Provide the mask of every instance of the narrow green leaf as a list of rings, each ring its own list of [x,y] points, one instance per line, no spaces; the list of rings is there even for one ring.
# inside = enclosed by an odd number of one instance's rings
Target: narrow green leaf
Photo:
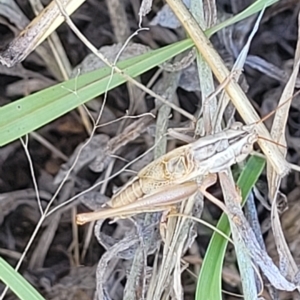
[[[82,104],[104,93],[111,76],[111,68],[105,67],[51,87],[26,97],[0,108],[0,147],[48,123],[61,116]],[[167,60],[192,47],[192,40],[185,40],[165,47],[124,61],[117,64],[128,76],[135,77],[161,64]],[[110,90],[126,82],[125,78],[119,74],[114,73],[109,86]]]
[[[35,289],[29,282],[10,266],[4,259],[0,257],[0,278],[16,295],[19,298],[23,300],[45,300]]]

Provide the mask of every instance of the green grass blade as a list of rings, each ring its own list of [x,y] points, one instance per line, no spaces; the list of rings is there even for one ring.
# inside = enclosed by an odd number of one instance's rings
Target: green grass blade
[[[35,289],[30,283],[9,265],[4,259],[0,257],[0,278],[16,295],[19,298],[23,300],[45,300]]]
[[[222,269],[224,257],[228,241],[217,233],[214,233],[210,241],[202,266],[201,271],[198,278],[198,282],[196,292],[195,299],[200,300],[222,300],[221,283],[222,277]],[[244,203],[263,170],[265,165],[265,161],[263,158],[255,156],[251,156],[239,177],[237,184],[241,191],[243,203]],[[227,216],[223,213],[217,225],[218,229],[228,236],[230,235],[230,225]]]
[[[105,67],[51,87],[26,97],[0,108],[0,147],[46,124],[88,101],[105,92],[111,75],[111,68]],[[132,77],[135,77],[145,72],[162,63],[185,50],[191,48],[193,44],[190,39],[179,42],[118,63],[118,67]],[[124,83],[126,80],[123,76],[114,73],[109,89],[112,89]]]

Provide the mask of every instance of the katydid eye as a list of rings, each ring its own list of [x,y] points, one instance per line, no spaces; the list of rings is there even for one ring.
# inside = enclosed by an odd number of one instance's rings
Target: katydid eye
[[[234,122],[230,127],[231,129],[236,130],[241,130],[244,125],[240,122]]]
[[[243,146],[241,150],[242,153],[245,154],[250,154],[250,153],[252,150],[252,144],[247,143],[244,145]]]

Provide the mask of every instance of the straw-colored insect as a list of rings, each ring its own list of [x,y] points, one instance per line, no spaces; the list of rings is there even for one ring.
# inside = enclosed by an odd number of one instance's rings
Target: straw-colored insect
[[[192,143],[173,150],[154,161],[142,169],[133,180],[126,185],[107,203],[107,207],[95,212],[85,213],[77,215],[77,223],[82,224],[100,219],[119,217],[127,217],[138,213],[164,210],[190,196],[197,192],[202,180],[209,174],[219,172],[232,165],[245,159],[252,151],[254,142],[256,142],[258,138],[254,125],[244,126],[239,123],[234,123],[231,128],[202,138]]]

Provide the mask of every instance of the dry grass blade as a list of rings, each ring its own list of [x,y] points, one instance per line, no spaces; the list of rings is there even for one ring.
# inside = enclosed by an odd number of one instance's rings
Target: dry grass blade
[[[231,230],[237,256],[237,260],[239,267],[243,288],[244,299],[255,299],[257,295],[257,291],[255,282],[254,269],[252,268],[251,259],[246,250],[248,246],[247,244],[243,243],[239,237],[239,230],[234,222],[232,218],[229,218]],[[233,178],[231,170],[229,169],[225,172],[219,173],[220,181],[224,197],[224,201],[228,209],[234,208],[234,209],[239,211],[243,217],[243,214],[240,203],[241,198],[238,194],[236,188]],[[230,210],[229,213],[233,213]]]
[[[108,272],[107,271],[109,262],[116,259],[114,258],[121,252],[128,249],[133,246],[139,242],[139,240],[137,237],[133,238],[131,237],[133,236],[129,236],[113,246],[103,255],[98,264],[96,273],[97,283],[97,299],[108,299],[104,296],[106,291],[105,285],[107,280],[108,280],[107,276]],[[95,234],[98,235],[98,233]]]
[[[171,218],[168,222],[164,242],[163,259],[157,275],[155,279],[153,279],[155,283],[155,289],[153,289],[153,294],[148,293],[148,299],[162,299],[163,295],[166,297],[172,293],[174,287],[172,283],[177,280],[175,270],[176,264],[182,256],[182,254],[192,243],[195,237],[194,235],[193,222],[180,217],[178,218]],[[194,213],[198,214],[200,210],[202,212],[201,204],[203,200],[203,195],[198,194],[191,197],[184,203],[182,205],[180,209],[181,213],[185,215],[191,215],[194,206]],[[200,204],[200,208],[196,206]]]
[[[258,265],[261,269],[263,273],[269,280],[272,285],[278,289],[289,291],[294,291],[298,286],[292,282],[288,281],[273,262],[265,250],[261,248],[258,242],[252,229],[246,219],[244,215],[240,206],[240,196],[235,189],[236,188],[232,188],[227,191],[233,201],[227,204],[228,216],[230,219],[231,223],[235,228],[237,235],[237,239],[244,244],[250,256]],[[230,186],[234,187],[230,181],[231,181],[225,173],[223,179],[226,184],[227,190]]]
[[[277,207],[277,202],[278,192],[282,178],[275,171],[272,166],[268,165],[267,172],[269,191],[269,195],[272,202],[271,219],[274,238],[279,256],[279,263],[281,270],[285,275],[293,279],[298,271],[297,264],[292,256],[284,236]],[[291,99],[289,103],[284,105],[276,112],[272,126],[271,135],[274,140],[282,145],[286,146],[285,132],[290,106],[299,70],[300,62],[300,13],[298,16],[298,38],[294,62],[293,70],[279,101],[279,105],[286,103],[287,99]],[[280,149],[283,155],[285,156],[287,152],[286,148],[281,147]],[[300,288],[297,289],[300,293]]]
[[[280,106],[280,109],[276,111],[271,131],[271,135],[273,140],[281,145],[286,146],[285,134],[289,111],[292,100],[292,96],[294,91],[297,78],[299,70],[300,62],[300,29],[298,26],[298,39],[294,63],[293,71],[288,82],[287,83],[279,101],[278,106]],[[276,173],[276,171],[270,166],[268,171],[269,194],[272,200],[276,195],[280,182],[281,178],[280,173]],[[287,149],[283,147],[278,148],[282,153],[283,156],[286,156]],[[291,99],[290,102],[287,103],[288,99]]]

